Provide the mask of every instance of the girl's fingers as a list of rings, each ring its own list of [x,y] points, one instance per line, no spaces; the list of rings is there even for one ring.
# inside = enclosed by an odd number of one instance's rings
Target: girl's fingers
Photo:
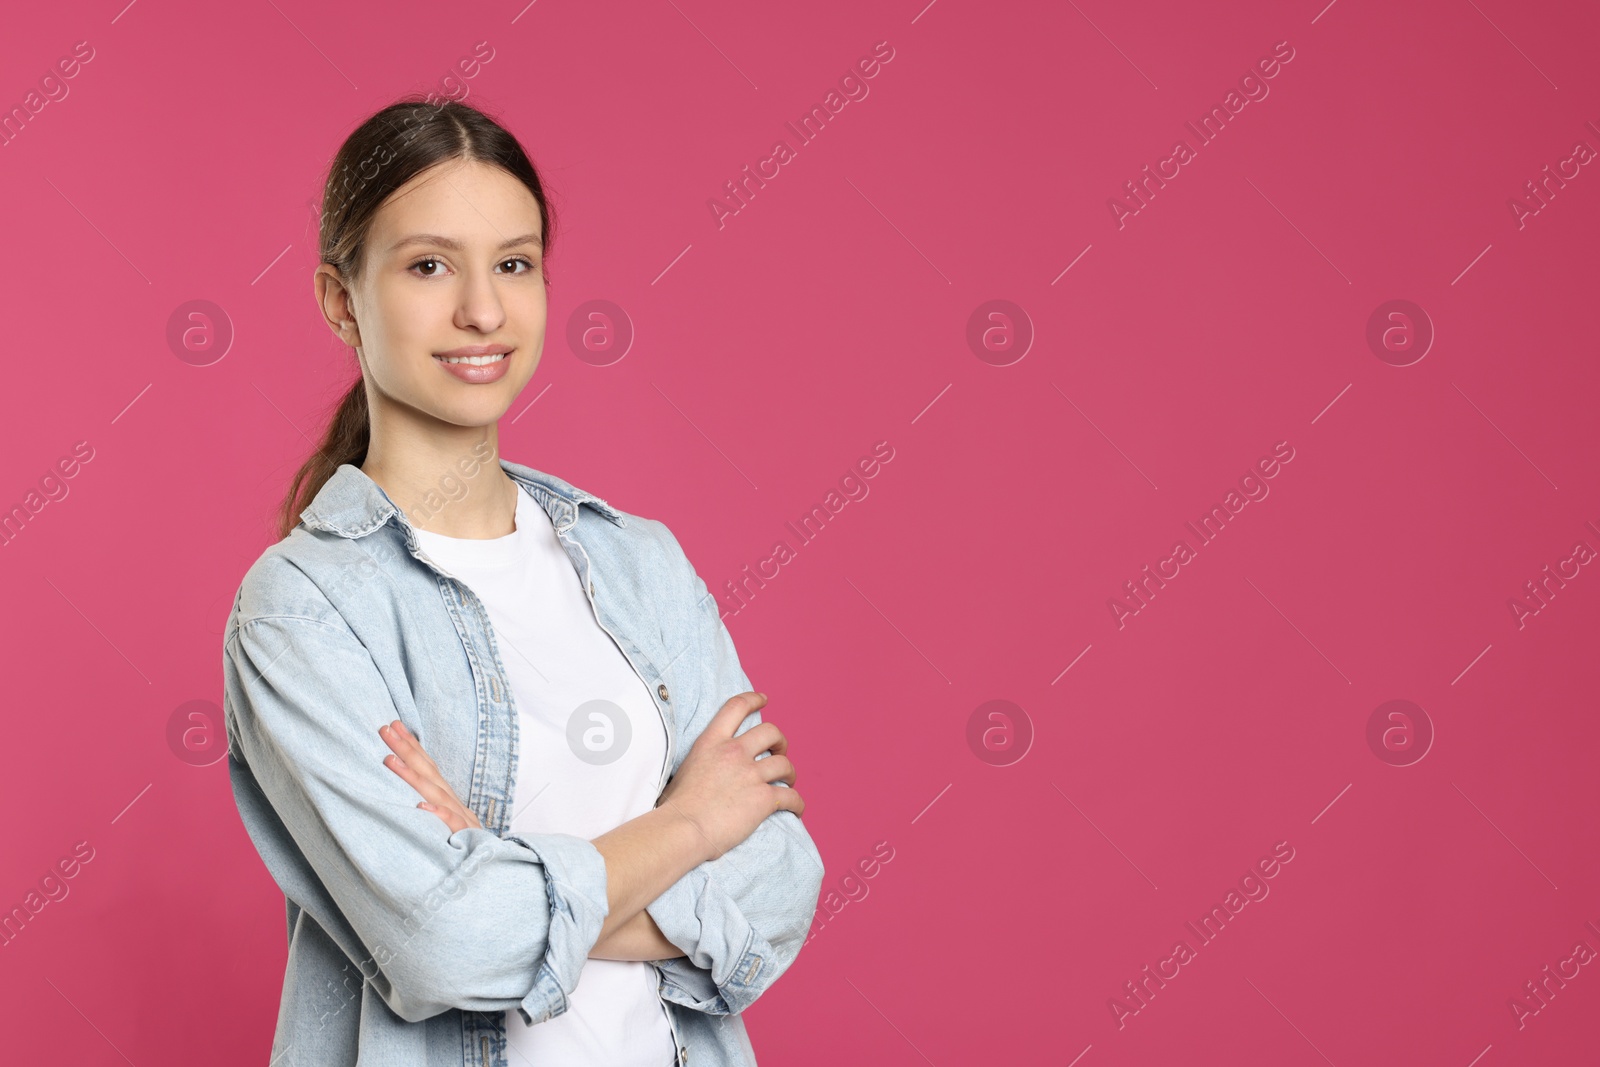
[[[395,755],[384,757],[383,763],[394,773],[420,792],[420,780],[416,772]]]
[[[414,769],[419,774],[431,780],[439,787],[446,787],[442,777],[433,761],[415,741],[401,734],[400,730],[392,724],[380,729],[380,735],[391,750],[404,764]]]
[[[448,804],[454,797],[448,786],[406,764],[397,756],[392,755],[385,758],[385,765],[405,781],[425,799],[441,806]]]
[[[403,725],[397,720],[379,729],[380,734],[391,750],[403,756],[408,753],[421,750],[413,736],[401,729]]]
[[[424,801],[416,805],[422,809],[428,811],[435,815],[443,822],[452,833],[464,828],[467,824],[458,816],[447,812],[436,805]]]
[[[385,763],[391,770],[412,786],[414,790],[425,798],[417,806],[436,814],[454,831],[474,823],[449,787],[418,773],[414,769],[404,765],[396,756],[386,757]]]
[[[380,735],[393,754],[383,760],[387,766],[426,799],[417,806],[436,814],[453,833],[471,826],[481,826],[475,815],[466,809],[439,771],[436,765],[402,722],[397,720],[380,729]]]
[[[401,721],[396,720],[380,731],[391,750],[413,764],[435,768],[434,761]]]

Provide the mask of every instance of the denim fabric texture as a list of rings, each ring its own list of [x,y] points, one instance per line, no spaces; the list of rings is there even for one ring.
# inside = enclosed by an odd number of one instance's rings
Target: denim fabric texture
[[[589,840],[563,833],[519,835],[509,830],[518,751],[518,722],[500,652],[484,608],[469,588],[426,558],[404,513],[360,468],[346,463],[324,484],[289,536],[268,548],[244,575],[224,631],[224,702],[230,781],[244,827],[286,899],[288,956],[271,1058],[272,1067],[508,1067],[504,1013],[512,1008],[531,1024],[563,1013],[608,910],[605,862]],[[779,810],[728,852],[691,870],[646,909],[684,957],[653,963],[683,1063],[695,1067],[754,1067],[755,1057],[740,1014],[793,964],[806,937],[824,876],[821,856],[798,815]],[[626,513],[561,479],[503,459],[498,465],[547,511],[603,626],[654,695],[669,738],[659,792],[722,703],[751,688],[715,600],[664,523]],[[452,832],[382,760],[389,752],[377,729],[398,718],[407,725],[484,828]],[[757,711],[742,720],[740,734],[762,721]]]

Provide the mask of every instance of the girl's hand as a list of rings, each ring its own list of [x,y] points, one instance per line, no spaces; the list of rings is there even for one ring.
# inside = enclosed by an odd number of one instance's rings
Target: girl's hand
[[[806,805],[794,786],[797,771],[788,754],[788,740],[769,718],[737,737],[733,733],[750,713],[767,705],[766,694],[745,691],[730,698],[712,718],[657,801],[687,817],[699,831],[708,858],[717,858],[750,836],[764,819],[782,809],[801,815]],[[769,753],[764,759],[755,759],[764,751]],[[781,780],[787,788],[774,785]]]
[[[394,754],[385,758],[384,763],[425,798],[417,806],[438,816],[453,833],[465,828],[482,828],[479,818],[459,800],[430,757],[401,721],[397,720],[379,730],[380,735]]]

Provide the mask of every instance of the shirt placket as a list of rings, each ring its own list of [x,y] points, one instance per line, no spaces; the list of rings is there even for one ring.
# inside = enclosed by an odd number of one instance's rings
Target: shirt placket
[[[653,702],[660,716],[667,742],[665,755],[658,782],[657,799],[663,791],[676,750],[675,733],[670,706],[670,690],[658,676],[652,690],[650,681],[634,662],[634,656],[629,651],[633,643],[620,638],[608,628],[598,609],[592,571],[592,563],[583,544],[567,534],[576,518],[564,510],[562,514],[566,521],[555,523],[556,534],[576,570],[597,624],[611,639],[635,673],[656,698]],[[682,1067],[687,1064],[687,1051],[668,1003],[660,995],[660,987],[663,980],[660,970],[652,965],[657,974],[658,1001],[668,1022],[675,1050],[674,1063]],[[645,658],[634,648],[634,653]]]

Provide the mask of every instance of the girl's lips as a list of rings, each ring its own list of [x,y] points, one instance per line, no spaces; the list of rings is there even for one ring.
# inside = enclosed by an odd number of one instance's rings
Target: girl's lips
[[[466,362],[450,363],[437,356],[433,357],[434,361],[445,370],[462,381],[474,384],[486,384],[501,380],[508,372],[511,353],[505,353],[494,362],[484,365],[476,365]]]

